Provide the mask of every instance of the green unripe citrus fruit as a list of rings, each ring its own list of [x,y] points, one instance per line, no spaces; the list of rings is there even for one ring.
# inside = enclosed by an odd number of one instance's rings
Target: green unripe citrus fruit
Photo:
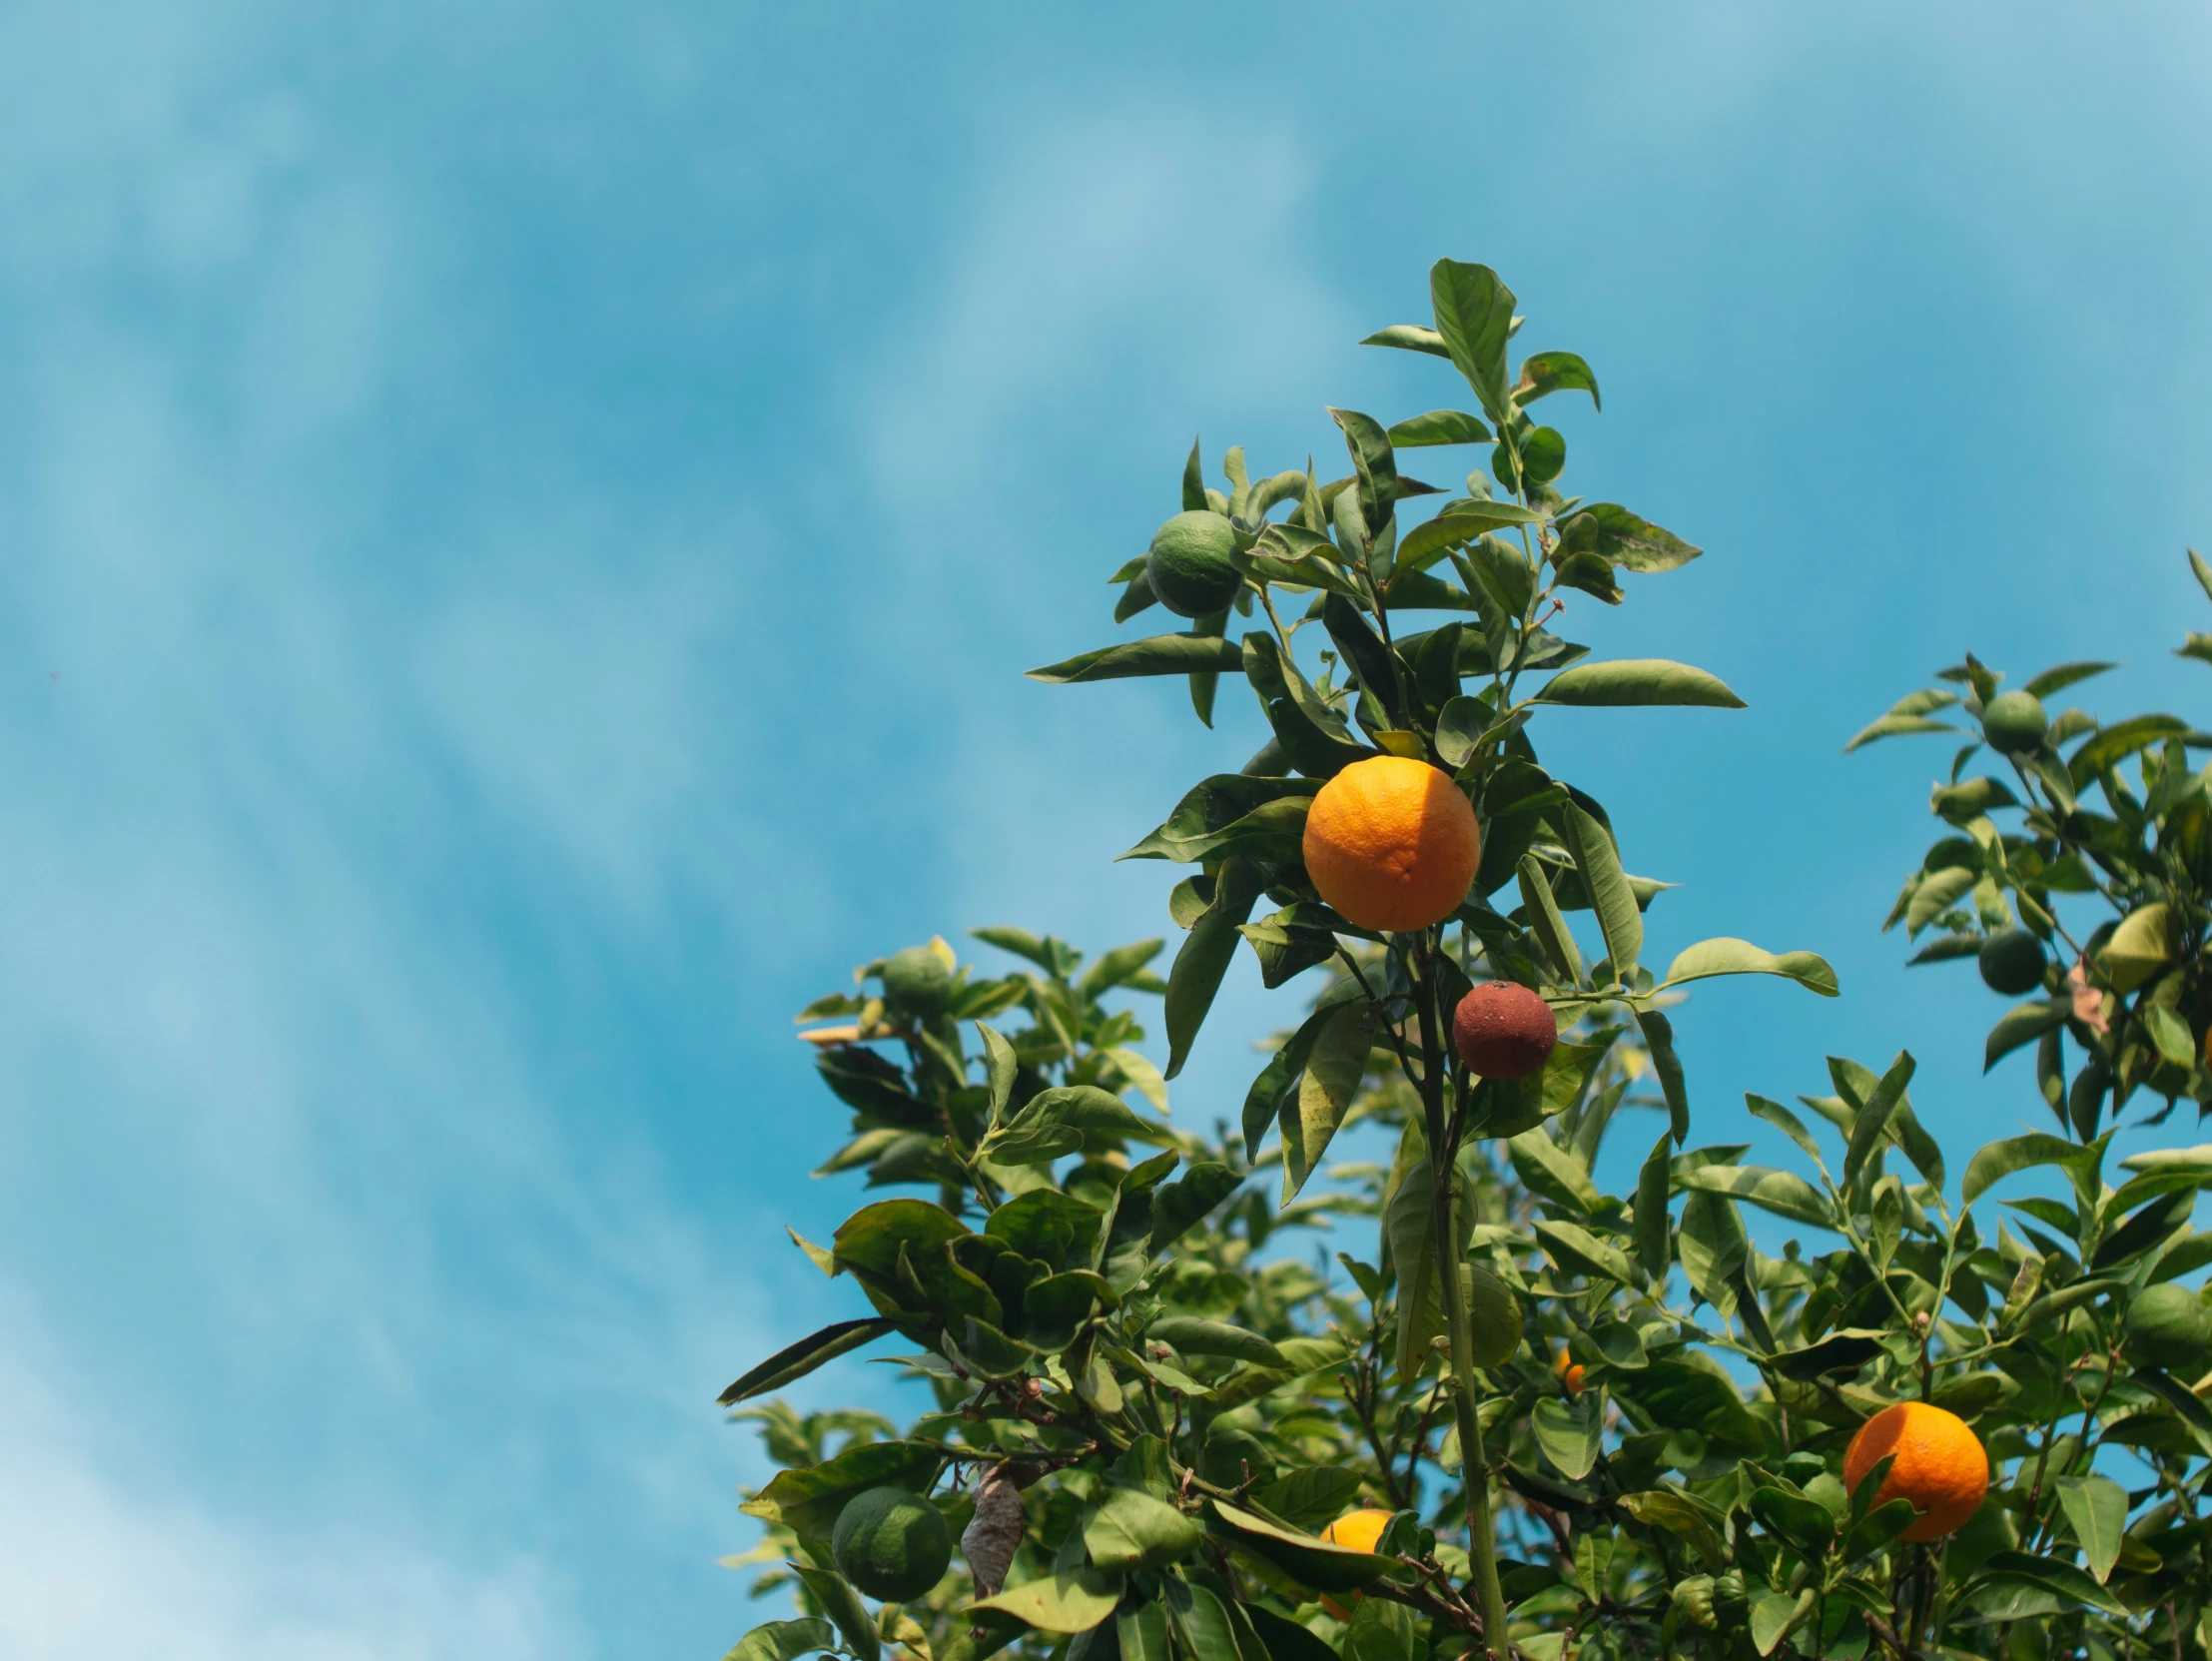
[[[1181,511],[1161,525],[1151,540],[1145,570],[1151,591],[1168,610],[1186,618],[1200,618],[1222,610],[1233,601],[1244,580],[1230,558],[1235,549],[1235,534],[1227,517],[1207,510]]]
[[[933,946],[916,946],[900,950],[889,959],[881,973],[886,1002],[901,1013],[926,1018],[941,1014],[949,1002],[953,988],[953,972]]]
[[[1715,1581],[1712,1576],[1703,1574],[1681,1578],[1675,1582],[1672,1591],[1672,1607],[1680,1619],[1701,1630],[1710,1632],[1718,1630],[1719,1624],[1716,1609]]]
[[[2019,996],[2034,990],[2042,984],[2046,961],[2041,943],[2030,932],[2020,929],[2009,929],[1988,936],[1980,947],[1977,958],[1980,977],[1991,990],[2007,996]]]
[[[944,1577],[951,1560],[951,1536],[942,1515],[927,1500],[904,1489],[886,1486],[864,1491],[846,1504],[835,1523],[832,1542],[834,1562],[844,1577],[863,1593],[886,1602],[908,1602],[924,1596]]]
[[[1982,714],[1982,724],[1985,737],[1992,747],[2008,755],[2035,751],[2041,744],[2048,729],[2047,717],[2040,701],[2028,692],[2016,690],[1997,694],[1985,705]]]
[[[1478,1367],[1502,1366],[1518,1349],[1522,1336],[1522,1312],[1516,1296],[1503,1279],[1485,1264],[1472,1264],[1463,1266],[1463,1283],[1467,1290],[1471,1315],[1472,1359]]]
[[[2125,1318],[2128,1345],[2141,1359],[2162,1367],[2201,1368],[2212,1362],[2212,1310],[2195,1291],[2169,1281],[2148,1287],[2129,1304]]]
[[[1724,1628],[1732,1629],[1742,1624],[1749,1613],[1748,1587],[1741,1570],[1729,1569],[1714,1579],[1713,1609],[1719,1625]]]

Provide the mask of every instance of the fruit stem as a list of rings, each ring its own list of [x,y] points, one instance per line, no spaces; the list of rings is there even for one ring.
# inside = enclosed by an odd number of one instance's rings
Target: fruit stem
[[[1421,1090],[1435,1186],[1432,1206],[1439,1291],[1445,1312],[1469,1534],[1469,1561],[1482,1619],[1484,1641],[1494,1661],[1512,1661],[1506,1613],[1497,1567],[1487,1465],[1476,1399],[1470,1310],[1460,1281],[1458,1236],[1453,1215],[1453,1181],[1461,1115],[1447,1131],[1443,1094],[1445,1060],[1437,998],[1434,939],[1424,935],[1419,950],[1420,977],[1416,989],[1423,1062]]]

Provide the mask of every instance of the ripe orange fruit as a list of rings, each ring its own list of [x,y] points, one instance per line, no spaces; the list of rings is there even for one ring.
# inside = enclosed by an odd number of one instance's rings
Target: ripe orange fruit
[[[1372,1508],[1363,1508],[1345,1514],[1328,1525],[1321,1533],[1321,1539],[1352,1550],[1371,1552],[1394,1513]],[[1320,1600],[1325,1610],[1340,1621],[1349,1621],[1352,1617],[1350,1608],[1337,1602],[1326,1594]],[[1355,1592],[1347,1595],[1355,1605],[1361,1594]]]
[[[1558,1350],[1554,1365],[1554,1372],[1561,1377],[1570,1396],[1579,1395],[1582,1388],[1585,1370],[1582,1364],[1573,1361],[1570,1351],[1564,1346]]]
[[[1322,899],[1350,922],[1370,930],[1396,932],[1420,930],[1445,919],[1465,901],[1480,862],[1479,831],[1472,807],[1448,774],[1422,761],[1384,754],[1350,764],[1325,783],[1313,799],[1302,836],[1304,865]]]
[[[1917,1542],[1931,1541],[1953,1533],[1977,1510],[1988,1485],[1988,1463],[1985,1449],[1972,1430],[1956,1414],[1924,1402],[1908,1401],[1887,1407],[1865,1422],[1848,1445],[1843,1462],[1843,1485],[1851,1492],[1880,1458],[1894,1454],[1894,1463],[1875,1496],[1876,1506],[1899,1497],[1910,1500],[1922,1515],[1903,1532],[1902,1539]]]

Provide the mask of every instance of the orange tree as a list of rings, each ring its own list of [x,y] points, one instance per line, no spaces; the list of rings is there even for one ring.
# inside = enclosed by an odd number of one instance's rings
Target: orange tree
[[[1668,660],[1598,661],[1551,629],[1571,597],[1622,604],[1623,577],[1674,570],[1700,550],[1621,505],[1561,494],[1565,438],[1529,412],[1553,393],[1599,393],[1575,354],[1513,355],[1514,299],[1488,268],[1443,261],[1432,270],[1433,325],[1387,328],[1369,342],[1446,360],[1480,407],[1383,421],[1332,410],[1352,470],[1251,476],[1233,448],[1213,489],[1193,448],[1176,512],[1117,575],[1119,622],[1160,603],[1192,624],[1034,671],[1046,683],[1179,675],[1208,725],[1221,676],[1243,675],[1273,734],[1241,770],[1203,779],[1129,853],[1190,866],[1167,900],[1183,939],[1162,978],[1154,939],[1098,956],[1011,928],[975,932],[1022,967],[979,975],[940,939],[875,962],[801,1016],[854,1133],[822,1169],[928,1193],[867,1204],[806,1254],[862,1307],[753,1366],[724,1393],[780,1467],[743,1507],[766,1523],[755,1592],[786,1588],[801,1612],[747,1633],[733,1658],[972,1661],[1009,1648],[1080,1661],[1441,1661],[1454,1656],[2206,1654],[2207,1572],[2199,1507],[2212,1443],[2212,1308],[2181,1279],[2212,1259],[2191,1220],[2212,1148],[2105,1158],[2128,1104],[2210,1100],[2212,802],[2187,753],[2212,741],[2175,716],[2048,716],[2040,700],[2105,666],[2069,664],[2011,690],[1971,656],[1852,740],[1952,729],[1965,741],[1931,804],[1945,826],[1890,918],[2020,1002],[1991,1031],[1987,1063],[2034,1044],[2037,1085],[2058,1126],[1976,1151],[1956,1180],[1907,1096],[1914,1062],[1827,1062],[1833,1093],[1747,1103],[1803,1156],[1798,1171],[1744,1164],[1748,1144],[1698,1146],[1666,1008],[1698,979],[1762,972],[1835,996],[1825,961],[1718,937],[1647,968],[1642,913],[1663,885],[1627,874],[1607,808],[1542,765],[1532,728],[1553,706],[1739,705],[1711,673]],[[1276,1036],[1234,1123],[1205,1136],[1167,1118],[1167,1096],[1240,943],[1269,987],[1306,990],[1303,1018]],[[773,1394],[837,1356],[896,1335],[931,1408],[906,1426],[860,1410],[802,1412]],[[1488,445],[1487,468],[1417,521],[1407,450]],[[1642,1108],[1665,1120],[1625,1196],[1593,1179],[1607,1135]],[[1972,1209],[1998,1181],[2040,1166],[2064,1183],[1993,1226]],[[1328,1163],[1335,1138],[1360,1124],[1374,1161]],[[1164,1073],[1136,1048],[1157,997]]]

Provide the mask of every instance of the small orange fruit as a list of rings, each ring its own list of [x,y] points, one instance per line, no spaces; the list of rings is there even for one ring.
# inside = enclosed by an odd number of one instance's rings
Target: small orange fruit
[[[1585,1370],[1583,1365],[1574,1361],[1569,1350],[1563,1346],[1558,1351],[1554,1365],[1555,1373],[1560,1376],[1569,1394],[1578,1396],[1582,1388]]]
[[[1364,1508],[1349,1512],[1335,1520],[1322,1531],[1320,1538],[1348,1549],[1367,1552],[1373,1551],[1393,1513],[1373,1508]],[[1320,1600],[1325,1610],[1341,1622],[1352,1619],[1351,1609],[1324,1594]],[[1346,1594],[1355,1605],[1361,1594],[1355,1592]]]
[[[1924,1402],[1908,1401],[1889,1406],[1866,1421],[1850,1441],[1843,1461],[1843,1484],[1851,1492],[1878,1460],[1893,1453],[1895,1461],[1876,1494],[1876,1506],[1899,1497],[1909,1499],[1922,1515],[1902,1533],[1905,1540],[1924,1543],[1949,1535],[1971,1517],[1983,1499],[1988,1484],[1988,1462],[1984,1446],[1965,1422],[1951,1412]]]
[[[1480,863],[1479,831],[1472,807],[1449,775],[1420,760],[1383,754],[1353,763],[1328,780],[1314,797],[1305,823],[1302,848],[1305,867],[1323,900],[1354,925],[1375,931],[1400,932],[1422,930],[1446,918],[1464,902]]]

